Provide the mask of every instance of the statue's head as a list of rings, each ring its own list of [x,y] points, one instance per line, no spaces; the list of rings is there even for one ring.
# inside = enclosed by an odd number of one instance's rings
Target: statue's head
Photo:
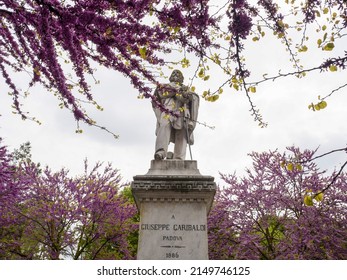
[[[169,79],[170,82],[174,82],[176,83],[183,84],[184,79],[183,75],[181,71],[176,69],[175,71],[174,69]]]

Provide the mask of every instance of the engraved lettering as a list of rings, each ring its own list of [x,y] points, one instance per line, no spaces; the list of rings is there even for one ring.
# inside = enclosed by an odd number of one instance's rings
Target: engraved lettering
[[[170,230],[170,224],[141,224],[141,230]]]
[[[206,231],[206,225],[199,225],[183,224],[174,224],[173,226],[173,230],[176,231]]]
[[[163,241],[183,241],[183,240],[182,236],[163,236]]]

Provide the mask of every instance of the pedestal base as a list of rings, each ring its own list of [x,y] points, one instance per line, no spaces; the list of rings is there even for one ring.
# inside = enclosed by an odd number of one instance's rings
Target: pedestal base
[[[145,175],[135,176],[131,187],[138,208],[140,212],[140,225],[138,253],[137,259],[153,259],[161,260],[170,259],[208,259],[207,219],[207,215],[211,207],[216,189],[213,177],[200,175],[195,161],[163,160],[165,161],[152,161],[150,171]]]

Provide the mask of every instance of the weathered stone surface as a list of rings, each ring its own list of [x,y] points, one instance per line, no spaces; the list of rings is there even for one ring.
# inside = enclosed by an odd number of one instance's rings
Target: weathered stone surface
[[[166,160],[162,161],[152,161],[150,169],[146,175],[142,175],[134,176],[134,180],[132,183],[132,191],[138,208],[140,212],[140,230],[138,254],[138,259],[208,259],[207,226],[207,215],[211,207],[216,188],[213,177],[201,175],[197,168],[196,161],[185,161]]]
[[[164,175],[200,175],[200,173],[197,167],[197,161],[189,160],[152,160],[151,162],[151,166],[147,174],[145,175],[159,175],[163,176]]]

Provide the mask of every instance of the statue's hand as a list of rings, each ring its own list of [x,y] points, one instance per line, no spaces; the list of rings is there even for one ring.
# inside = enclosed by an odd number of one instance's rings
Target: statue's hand
[[[194,122],[190,120],[188,122],[188,129],[189,131],[193,131],[194,129]]]
[[[188,86],[184,85],[181,85],[180,90],[180,91],[184,92],[188,92],[189,89]]]
[[[161,99],[171,98],[171,97],[175,96],[178,89],[173,86],[174,85],[168,84],[162,84],[160,85],[159,85],[156,91]]]
[[[189,91],[187,86],[181,86],[181,87],[177,95],[176,94],[177,99],[184,103],[187,103],[191,101],[191,92]]]

